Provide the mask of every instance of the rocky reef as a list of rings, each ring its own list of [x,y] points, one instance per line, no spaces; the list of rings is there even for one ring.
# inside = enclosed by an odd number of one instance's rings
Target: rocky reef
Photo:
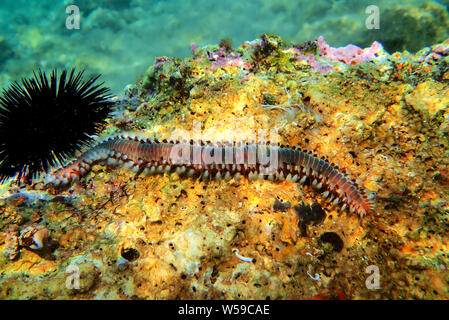
[[[295,182],[239,179],[202,181],[173,172],[151,175],[133,171],[125,166],[112,167],[97,164],[80,180],[64,188],[39,189],[38,185],[19,187],[10,182],[0,186],[0,298],[5,299],[449,299],[448,247],[449,232],[449,40],[423,49],[414,54],[406,52],[387,53],[378,41],[364,49],[351,45],[336,49],[323,38],[298,44],[288,43],[276,35],[265,34],[234,49],[229,41],[203,47],[191,46],[192,58],[159,57],[137,83],[127,86],[125,96],[117,97],[104,136],[130,132],[152,139],[170,139],[179,131],[191,133],[190,140],[199,131],[203,140],[220,141],[246,140],[258,129],[277,133],[280,145],[297,147],[327,158],[365,190],[376,208],[363,217],[341,208],[308,185]]]

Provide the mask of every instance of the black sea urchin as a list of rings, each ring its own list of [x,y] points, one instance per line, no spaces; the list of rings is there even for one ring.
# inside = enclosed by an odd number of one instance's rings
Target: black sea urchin
[[[35,178],[39,173],[44,172],[56,164],[64,161],[92,140],[91,135],[99,134],[105,124],[112,105],[110,100],[109,89],[95,83],[99,76],[91,77],[87,81],[83,80],[83,71],[76,73],[73,68],[69,73],[65,70],[60,73],[59,80],[57,70],[52,70],[49,80],[46,74],[39,70],[38,74],[34,73],[34,78],[22,79],[21,84],[15,82],[7,89],[3,91],[0,100],[0,183],[6,179],[17,175],[17,179],[26,181]]]

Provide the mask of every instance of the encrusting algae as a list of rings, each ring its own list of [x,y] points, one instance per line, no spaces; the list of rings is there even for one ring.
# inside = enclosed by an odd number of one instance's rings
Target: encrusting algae
[[[297,45],[285,44],[281,38],[267,34],[234,50],[227,42],[201,48],[192,45],[193,58],[158,58],[140,81],[127,87],[125,96],[115,99],[113,113],[104,132],[105,143],[111,145],[127,144],[129,153],[88,153],[88,168],[75,160],[34,185],[20,188],[12,184],[2,187],[0,237],[1,298],[156,299],[402,299],[410,298],[447,299],[449,282],[447,249],[449,222],[448,130],[449,126],[449,40],[415,53],[386,53],[378,42],[363,50],[354,46],[333,49],[322,38]],[[190,147],[195,142],[229,142],[257,143],[265,133],[265,142],[275,137],[282,149],[297,148],[311,152],[306,171],[296,177],[290,162],[270,180],[267,175],[260,179],[260,170],[247,170],[242,163],[242,178],[235,179],[237,168],[217,166],[211,169],[195,167],[191,177],[168,159],[144,159],[142,150],[157,150],[152,155],[166,154],[169,141],[182,141]],[[321,157],[347,180],[341,184],[356,188],[339,192],[328,179],[321,181],[318,163]],[[356,206],[354,214],[343,206],[356,191],[370,206],[363,212]],[[79,288],[67,286],[68,270],[79,272]],[[369,277],[374,265],[379,272],[379,283],[370,283]],[[20,241],[20,234],[31,230],[40,237]],[[282,151],[284,159],[291,159],[293,153]]]

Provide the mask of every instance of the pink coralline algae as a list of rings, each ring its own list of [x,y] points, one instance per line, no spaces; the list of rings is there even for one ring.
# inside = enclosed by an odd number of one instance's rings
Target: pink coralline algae
[[[293,52],[298,58],[298,62],[304,62],[311,66],[314,71],[320,72],[326,74],[335,68],[334,67],[331,62],[338,62],[350,65],[355,65],[369,60],[378,56],[383,49],[382,45],[376,41],[370,47],[363,49],[357,46],[350,44],[345,47],[336,48],[330,47],[321,35],[315,42],[317,46],[317,51],[315,55],[309,52],[303,54],[303,50],[298,48],[290,48],[289,51]]]
[[[449,39],[447,39],[444,43],[434,46],[431,50],[424,58],[425,61],[434,60],[439,60],[449,55]]]
[[[244,61],[239,53],[233,52],[228,52],[225,47],[221,47],[218,51],[208,52],[208,60],[212,62],[212,69],[219,67],[231,66],[238,67],[245,70],[250,70],[251,66],[248,62]]]
[[[308,53],[304,55],[301,54],[298,59],[298,62],[305,61],[308,65],[312,67],[313,70],[326,74],[332,70],[332,67],[329,65],[323,64],[318,61],[315,56],[310,53]]]
[[[445,56],[449,55],[449,47],[445,47],[441,45],[436,47],[433,50],[433,52],[437,53],[443,56]]]
[[[370,47],[363,49],[355,45],[351,44],[344,47],[334,48],[328,45],[323,36],[320,36],[317,40],[318,47],[320,54],[320,56],[325,57],[332,61],[337,61],[342,62],[346,64],[355,65],[366,61],[376,57],[383,48],[379,42],[375,41]]]

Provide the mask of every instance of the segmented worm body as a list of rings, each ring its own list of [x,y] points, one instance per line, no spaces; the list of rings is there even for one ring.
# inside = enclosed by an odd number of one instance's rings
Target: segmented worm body
[[[337,167],[324,159],[298,148],[281,146],[269,144],[209,143],[211,142],[152,140],[137,137],[119,136],[100,143],[83,154],[77,159],[66,166],[57,170],[48,176],[47,183],[57,187],[66,185],[86,174],[95,163],[111,166],[123,165],[139,173],[152,174],[174,171],[181,175],[196,176],[203,180],[214,179],[218,180],[223,179],[228,180],[232,178],[236,180],[243,176],[252,181],[257,179],[274,181],[285,180],[311,185],[315,190],[320,191],[323,197],[329,199],[333,205],[342,204],[341,210],[349,209],[363,216],[372,210],[372,205],[362,189],[358,188],[356,184],[339,171]]]

